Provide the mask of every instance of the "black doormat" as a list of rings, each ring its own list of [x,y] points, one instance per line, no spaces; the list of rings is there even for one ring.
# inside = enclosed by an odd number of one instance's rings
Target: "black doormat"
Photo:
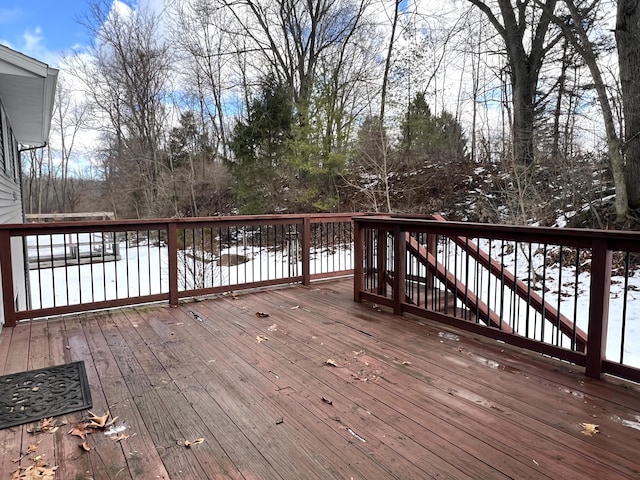
[[[27,371],[0,377],[0,429],[11,427],[43,419],[90,408],[93,406],[85,369],[84,361],[57,366]]]

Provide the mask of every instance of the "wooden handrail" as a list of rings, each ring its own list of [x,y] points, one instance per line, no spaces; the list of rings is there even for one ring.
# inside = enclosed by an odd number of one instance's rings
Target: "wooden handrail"
[[[349,267],[339,267],[337,272],[332,268],[313,273],[311,267],[312,229],[313,225],[350,222],[355,213],[339,213],[333,214],[322,213],[318,214],[290,214],[247,216],[229,216],[133,220],[83,221],[31,224],[10,224],[0,225],[0,264],[3,286],[3,306],[5,327],[13,327],[18,320],[34,318],[38,316],[63,314],[150,302],[167,301],[172,305],[177,305],[180,299],[189,296],[224,292],[230,290],[296,282],[308,284],[313,280],[350,274],[354,271]],[[80,233],[146,231],[156,232],[165,240],[168,251],[168,292],[130,295],[128,291],[126,297],[109,300],[93,299],[85,303],[57,305],[24,310],[17,310],[14,301],[14,272],[11,246],[13,238],[22,238],[38,235],[81,234]],[[224,285],[201,288],[187,288],[179,289],[178,266],[179,230],[237,227],[280,226],[282,225],[295,225],[300,235],[302,275],[289,274],[281,278],[253,279],[244,283],[234,283],[232,287]]]

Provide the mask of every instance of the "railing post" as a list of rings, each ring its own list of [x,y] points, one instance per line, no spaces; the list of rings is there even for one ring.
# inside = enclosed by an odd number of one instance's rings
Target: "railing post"
[[[177,225],[174,221],[167,224],[168,248],[169,285],[169,302],[171,306],[178,306],[179,302],[178,291],[178,253]]]
[[[363,229],[358,221],[354,221],[354,301],[358,302],[362,301],[361,293],[364,288],[364,277],[365,271],[364,266],[365,260],[364,256],[365,252],[364,244],[365,238],[364,234],[365,230]],[[368,256],[371,256],[371,252],[367,251]],[[368,264],[368,258],[367,260],[367,266]]]
[[[437,241],[436,234],[431,233],[427,233],[427,254],[431,254],[435,257],[437,257]],[[426,303],[426,297],[427,293],[431,291],[434,285],[434,272],[428,270],[426,280],[426,287],[427,291],[425,294],[425,305]]]
[[[377,294],[386,297],[387,289],[387,276],[388,272],[387,259],[388,255],[387,230],[379,229],[377,231]]]
[[[608,316],[610,292],[612,261],[612,254],[605,239],[593,239],[592,250],[590,299],[588,332],[585,375],[599,380],[602,376],[602,363],[605,358],[608,326]]]
[[[402,313],[402,304],[405,298],[405,285],[407,246],[405,232],[401,230],[400,225],[394,225],[394,264],[393,287],[393,308],[394,314],[399,315]]]
[[[2,285],[3,299],[4,322],[6,327],[16,327],[16,316],[14,298],[13,271],[11,249],[11,235],[9,230],[2,230],[0,233],[0,264]],[[25,291],[25,296],[29,293]]]
[[[303,218],[302,245],[302,275],[303,279],[302,281],[303,285],[310,285],[311,281],[310,262],[311,236],[311,220],[310,216],[305,215]]]

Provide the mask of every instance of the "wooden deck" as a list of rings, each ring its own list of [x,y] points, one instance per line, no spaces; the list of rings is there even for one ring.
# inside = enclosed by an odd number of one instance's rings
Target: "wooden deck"
[[[275,289],[182,304],[179,308],[148,306],[25,323],[0,332],[0,372],[4,374],[84,359],[91,385],[95,414],[111,413],[129,437],[118,442],[99,432],[88,436],[89,453],[78,447],[83,441],[67,432],[87,415],[84,411],[55,419],[68,423],[53,434],[28,434],[35,424],[0,431],[0,479],[9,478],[30,445],[41,440],[36,453],[58,468],[57,479],[413,479],[436,478],[469,479],[535,478],[564,479],[640,479],[640,388],[621,382],[588,380],[578,368],[420,320],[395,317],[370,304],[353,303],[350,279],[307,286]],[[582,424],[598,424],[600,433],[584,436]],[[187,449],[183,442],[200,438],[205,442]],[[33,464],[32,455],[26,455],[21,465]],[[258,318],[256,312],[267,312],[270,317]]]

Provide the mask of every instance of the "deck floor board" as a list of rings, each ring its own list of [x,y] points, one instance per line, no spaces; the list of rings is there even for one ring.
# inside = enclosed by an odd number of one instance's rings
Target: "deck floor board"
[[[8,478],[19,465],[11,460],[21,457],[32,442],[42,439],[42,450],[51,464],[59,465],[57,479],[126,479],[382,479],[444,478],[465,479],[547,478],[581,479],[588,478],[627,479],[640,478],[640,387],[614,379],[598,381],[585,378],[581,368],[420,319],[394,316],[376,305],[354,303],[349,278],[311,285],[261,290],[182,303],[178,308],[153,305],[26,322],[0,332],[0,374],[85,360],[96,414],[111,413],[129,437],[117,442],[99,432],[88,436],[89,453],[78,448],[82,440],[67,433],[71,426],[87,418],[87,412],[76,412],[55,420],[67,423],[54,434],[30,434],[34,424],[1,430],[0,478]],[[581,423],[599,424],[600,433],[590,437],[583,434]],[[183,442],[203,437],[204,443],[187,448]],[[268,312],[268,317],[255,316],[256,312]]]

